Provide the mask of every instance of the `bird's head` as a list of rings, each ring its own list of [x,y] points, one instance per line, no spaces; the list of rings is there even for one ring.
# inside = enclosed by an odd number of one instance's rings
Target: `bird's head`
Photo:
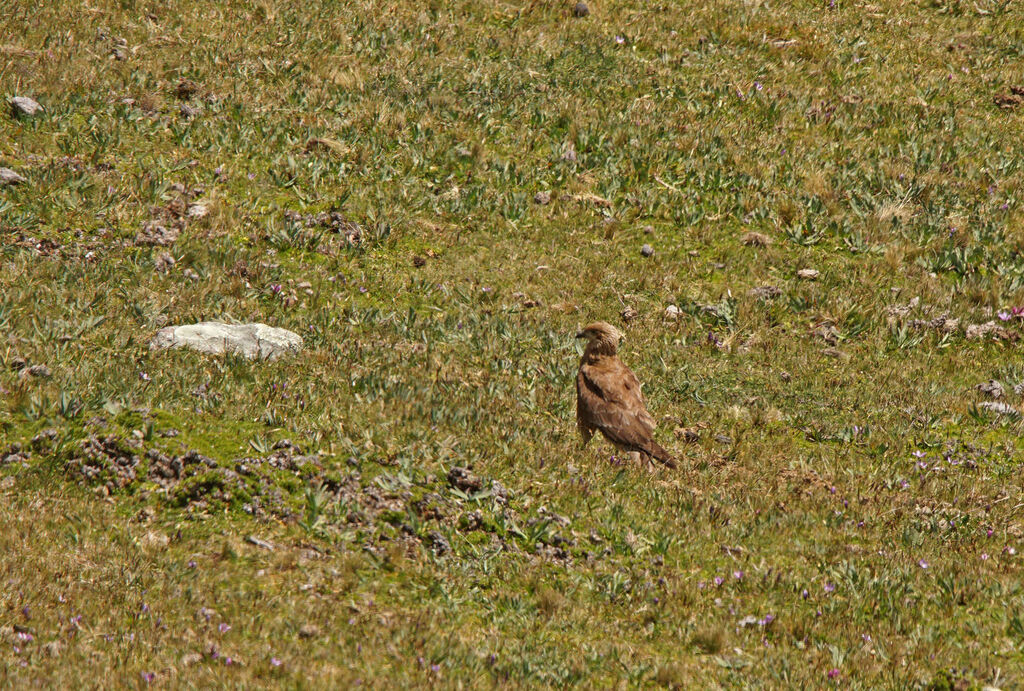
[[[605,322],[596,322],[588,325],[576,333],[576,338],[587,339],[586,352],[590,353],[615,354],[622,335],[616,328]]]

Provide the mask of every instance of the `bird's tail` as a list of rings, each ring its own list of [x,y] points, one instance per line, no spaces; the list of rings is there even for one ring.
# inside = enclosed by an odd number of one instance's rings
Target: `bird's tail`
[[[643,451],[651,457],[663,464],[670,469],[677,469],[677,464],[673,456],[664,448],[652,440],[645,444]]]

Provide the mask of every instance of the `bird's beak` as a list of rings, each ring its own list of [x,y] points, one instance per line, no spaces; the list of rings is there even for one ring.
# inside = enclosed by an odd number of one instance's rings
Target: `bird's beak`
[[[584,332],[582,331],[578,331],[575,336],[576,339],[584,338],[585,336]]]

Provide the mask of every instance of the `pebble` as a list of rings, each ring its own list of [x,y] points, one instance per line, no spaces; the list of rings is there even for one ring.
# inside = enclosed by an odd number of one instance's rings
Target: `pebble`
[[[32,117],[42,110],[42,106],[32,98],[26,97],[15,97],[10,100],[12,115],[15,117]]]
[[[1003,386],[998,380],[990,380],[987,382],[981,383],[975,387],[980,393],[984,394],[993,399],[999,399],[1004,397],[1005,393]]]
[[[669,320],[677,320],[681,314],[681,310],[677,306],[673,305],[670,305],[665,308],[664,313],[664,317]]]
[[[640,314],[633,307],[627,306],[620,312],[620,316],[624,322],[628,323],[629,322],[636,318]]]
[[[645,257],[651,257],[654,253],[653,247],[649,244],[644,244],[641,248],[641,254]]]
[[[534,202],[539,205],[546,205],[550,203],[551,199],[551,193],[548,191],[540,191],[535,194],[534,198]]]
[[[583,18],[588,16],[590,12],[589,8],[586,3],[582,2],[577,2],[573,9],[573,16],[577,18]]]
[[[0,168],[0,186],[13,185],[17,185],[26,181],[26,178],[25,178],[10,168]]]
[[[820,272],[814,269],[801,269],[797,271],[797,277],[804,280],[813,280],[817,279],[820,274]]]
[[[321,634],[321,629],[317,626],[313,624],[303,624],[299,630],[299,638],[309,639],[317,637]]]

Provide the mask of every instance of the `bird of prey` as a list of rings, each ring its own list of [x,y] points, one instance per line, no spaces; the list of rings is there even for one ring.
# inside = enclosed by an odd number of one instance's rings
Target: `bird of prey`
[[[640,383],[636,376],[616,355],[620,334],[613,326],[604,322],[597,322],[587,326],[576,334],[576,338],[586,338],[587,342],[576,379],[577,397],[577,425],[585,447],[596,431],[600,431],[605,438],[623,452],[635,454],[648,461],[652,458],[671,468],[676,468],[675,458],[652,439],[656,422],[646,409]]]

